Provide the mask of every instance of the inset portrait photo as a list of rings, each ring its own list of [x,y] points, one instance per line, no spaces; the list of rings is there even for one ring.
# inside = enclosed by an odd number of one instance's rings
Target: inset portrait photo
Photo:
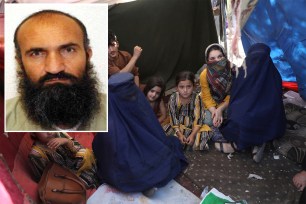
[[[9,132],[62,131],[80,131],[103,132],[107,131],[107,83],[108,79],[107,58],[108,4],[5,4],[5,131]]]

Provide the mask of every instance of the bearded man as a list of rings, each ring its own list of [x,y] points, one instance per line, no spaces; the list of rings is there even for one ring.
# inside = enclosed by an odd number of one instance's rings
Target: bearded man
[[[46,130],[69,131],[81,131],[85,130],[96,131],[106,131],[106,95],[99,93],[98,80],[90,62],[92,54],[87,33],[86,28],[82,22],[76,18],[66,13],[54,10],[44,10],[32,14],[21,22],[15,31],[14,38],[16,57],[19,67],[18,73],[19,83],[18,90],[21,95],[11,99],[6,102],[6,131],[33,131]]]

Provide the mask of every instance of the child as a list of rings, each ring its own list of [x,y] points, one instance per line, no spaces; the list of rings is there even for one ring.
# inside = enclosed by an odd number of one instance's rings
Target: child
[[[152,76],[148,81],[143,91],[153,110],[157,117],[159,122],[162,124],[166,118],[167,117],[166,108],[165,104],[162,98],[164,96],[165,88],[165,84],[162,78],[160,77],[156,77]]]
[[[29,157],[34,174],[36,180],[39,181],[42,175],[45,168],[50,161],[57,163],[69,169],[77,175],[87,188],[96,188],[99,186],[98,179],[96,173],[96,165],[94,156],[92,151],[83,147],[76,141],[67,134],[62,132],[59,133],[38,132],[30,134],[34,142]]]
[[[183,71],[178,74],[176,78],[176,85],[177,91],[171,95],[168,103],[170,119],[170,124],[164,127],[165,130],[168,135],[175,133],[176,136],[180,139],[181,143],[190,147],[193,147],[194,150],[201,150],[208,149],[207,141],[209,140],[209,136],[208,131],[210,129],[207,125],[203,124],[204,120],[204,113],[200,96],[194,92],[195,75],[188,71]]]

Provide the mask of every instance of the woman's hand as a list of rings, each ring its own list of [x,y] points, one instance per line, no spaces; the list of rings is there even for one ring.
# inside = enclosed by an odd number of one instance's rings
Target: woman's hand
[[[218,127],[222,124],[223,120],[223,112],[221,108],[217,108],[214,113],[213,121],[213,125],[216,127]]]
[[[70,140],[66,138],[54,138],[50,140],[47,144],[47,145],[50,149],[55,150],[60,146],[68,143]]]
[[[211,107],[208,109],[211,113],[211,119],[213,120],[215,116],[216,112],[215,114],[216,108],[215,107]]]

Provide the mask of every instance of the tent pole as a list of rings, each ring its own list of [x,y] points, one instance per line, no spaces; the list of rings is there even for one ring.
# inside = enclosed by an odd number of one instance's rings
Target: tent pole
[[[222,25],[222,31],[223,35],[224,47],[227,53],[228,53],[227,50],[227,43],[226,28],[226,10],[225,5],[226,7],[226,3],[225,1],[227,0],[221,0],[220,10],[220,14]]]

